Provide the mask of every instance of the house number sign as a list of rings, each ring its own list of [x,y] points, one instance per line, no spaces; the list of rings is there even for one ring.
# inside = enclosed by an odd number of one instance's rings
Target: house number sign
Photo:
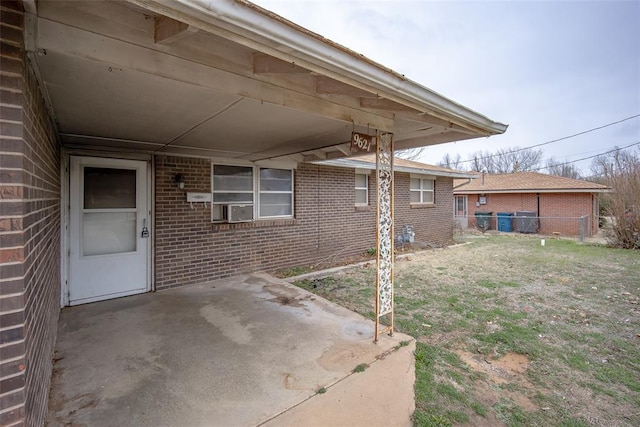
[[[351,145],[350,150],[352,154],[359,153],[368,153],[375,149],[374,137],[372,136],[355,132],[352,132]]]

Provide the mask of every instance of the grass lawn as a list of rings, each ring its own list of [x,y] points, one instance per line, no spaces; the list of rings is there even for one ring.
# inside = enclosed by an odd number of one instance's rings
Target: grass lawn
[[[397,261],[395,267],[395,329],[417,338],[414,424],[418,426],[472,425],[477,426],[640,426],[640,252],[580,244],[570,240],[548,240],[543,247],[538,237],[515,234],[511,236],[484,236],[472,239],[468,244],[410,255],[408,259]],[[348,270],[323,279],[297,281],[297,285],[373,319],[376,268],[373,262],[369,267]]]

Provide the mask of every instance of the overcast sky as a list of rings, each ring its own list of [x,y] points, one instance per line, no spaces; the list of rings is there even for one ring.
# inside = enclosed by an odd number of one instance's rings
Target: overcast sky
[[[640,114],[640,1],[462,1],[253,0],[259,5],[370,58],[451,99],[510,127],[504,135],[430,147],[420,160],[432,164],[439,162],[446,153],[459,154],[466,160],[475,151],[529,146],[560,138]],[[553,157],[560,161],[570,161],[640,142],[640,118],[635,118],[599,131],[542,147],[545,158]],[[589,172],[590,159],[575,164],[584,172]]]

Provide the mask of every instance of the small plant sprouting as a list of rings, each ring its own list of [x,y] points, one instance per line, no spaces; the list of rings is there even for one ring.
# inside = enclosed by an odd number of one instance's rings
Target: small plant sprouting
[[[376,255],[376,249],[375,247],[371,247],[366,250],[366,255],[371,257]]]
[[[365,371],[369,366],[368,364],[364,363],[363,363],[356,366],[353,371],[355,373],[360,373]]]
[[[318,394],[322,394],[326,393],[327,389],[324,387],[322,387],[318,389],[316,393]]]

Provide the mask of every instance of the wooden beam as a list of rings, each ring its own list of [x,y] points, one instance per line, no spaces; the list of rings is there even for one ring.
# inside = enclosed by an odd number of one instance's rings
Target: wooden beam
[[[113,67],[119,67],[173,80],[242,96],[294,109],[353,124],[389,131],[394,130],[394,121],[391,115],[383,112],[374,112],[334,102],[319,96],[315,92],[305,93],[292,90],[284,85],[280,86],[253,78],[250,70],[246,76],[172,55],[99,34],[47,20],[39,20],[39,47],[50,51],[103,63]]]
[[[361,98],[360,103],[361,107],[377,109],[381,110],[404,111],[416,111],[412,108],[387,99],[378,98],[374,99],[366,98]]]
[[[183,38],[188,35],[195,33],[197,29],[185,23],[163,16],[156,16],[154,19],[154,42],[157,44],[169,44]]]
[[[376,94],[360,89],[324,76],[316,76],[316,91],[318,94],[341,95],[365,98],[377,98]]]
[[[309,162],[322,160],[326,160],[326,155],[323,157],[321,157],[315,154],[307,154],[303,156],[303,162]]]
[[[327,160],[329,160],[347,157],[349,155],[345,155],[342,151],[338,150],[334,151],[332,151],[327,153]]]
[[[307,74],[311,71],[296,65],[262,53],[253,53],[253,70],[254,74],[260,74],[271,73],[269,74],[296,73]]]
[[[312,150],[314,151],[309,151],[301,153],[304,155],[304,161],[306,162],[320,160],[326,160],[327,156],[327,152],[322,150]]]

